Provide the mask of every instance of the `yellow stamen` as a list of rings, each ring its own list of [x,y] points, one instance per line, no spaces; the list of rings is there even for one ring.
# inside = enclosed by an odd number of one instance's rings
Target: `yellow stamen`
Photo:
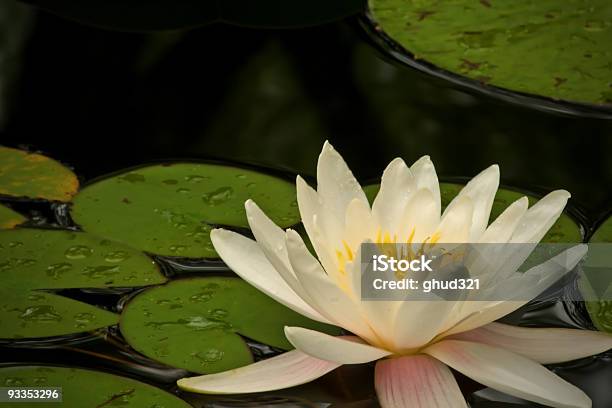
[[[348,244],[344,239],[343,241],[342,241],[349,261],[352,261],[354,258],[354,256],[353,252]]]

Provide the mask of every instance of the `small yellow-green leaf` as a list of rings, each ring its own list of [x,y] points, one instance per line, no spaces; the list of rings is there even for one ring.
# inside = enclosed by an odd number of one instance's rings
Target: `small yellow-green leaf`
[[[77,191],[79,186],[78,180],[75,174],[69,169],[53,159],[36,153],[0,146],[0,195],[21,198],[43,199],[55,201],[68,202]]]

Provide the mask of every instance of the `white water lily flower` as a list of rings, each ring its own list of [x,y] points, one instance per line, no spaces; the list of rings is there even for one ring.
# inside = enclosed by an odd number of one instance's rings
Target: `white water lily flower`
[[[182,379],[177,383],[185,390],[203,393],[245,393],[275,390],[309,382],[344,364],[366,363],[376,360],[375,387],[382,407],[439,408],[468,407],[449,368],[450,367],[486,386],[520,398],[555,407],[591,407],[589,396],[540,365],[568,361],[602,352],[612,348],[612,336],[597,332],[556,328],[520,328],[494,322],[542,292],[582,258],[586,250],[583,245],[573,247],[554,262],[545,263],[523,273],[515,272],[526,255],[517,255],[518,264],[504,260],[494,275],[498,288],[517,291],[516,301],[362,301],[358,294],[360,267],[358,252],[362,242],[538,243],[560,215],[569,197],[566,191],[553,191],[530,208],[525,197],[514,202],[489,226],[488,220],[499,181],[499,167],[491,166],[468,183],[442,214],[438,179],[430,157],[423,157],[408,168],[401,158],[393,160],[384,172],[379,192],[371,208],[361,187],[340,155],[326,142],[319,158],[316,192],[301,177],[297,179],[298,204],[302,220],[318,258],[313,257],[296,231],[279,229],[252,201],[245,202],[248,220],[256,241],[223,229],[214,230],[211,235],[216,250],[229,267],[251,284],[284,305],[314,320],[339,326],[355,335],[335,337],[300,327],[285,327],[285,334],[296,350],[248,366],[221,373]]]

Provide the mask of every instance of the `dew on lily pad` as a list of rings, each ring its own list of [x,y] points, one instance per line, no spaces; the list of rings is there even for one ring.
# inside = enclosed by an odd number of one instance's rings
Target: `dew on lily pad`
[[[210,239],[210,232],[215,225],[248,228],[244,206],[245,201],[251,197],[279,226],[288,227],[299,222],[299,213],[294,204],[296,195],[294,183],[278,177],[248,169],[209,163],[168,163],[135,169],[103,179],[84,188],[75,198],[71,213],[73,218],[84,230],[122,242],[139,249],[159,255],[194,258],[217,258]]]
[[[79,184],[77,177],[72,171],[55,160],[39,154],[11,148],[0,146],[0,195],[19,198],[25,198],[42,199],[65,202],[69,201],[78,190]]]
[[[63,367],[29,365],[31,366],[12,366],[0,368],[0,387],[11,387],[61,388],[61,402],[40,401],[32,402],[21,402],[15,405],[26,408],[43,406],[57,408],[109,407],[121,406],[125,407],[162,408],[190,408],[191,405],[172,394],[153,386],[133,379],[102,372],[77,368]]]
[[[410,53],[416,61],[425,61],[447,71],[485,84],[523,93],[541,96],[552,99],[599,105],[612,106],[612,90],[610,82],[612,75],[612,53],[609,48],[612,38],[612,4],[607,0],[567,0],[561,3],[555,0],[476,1],[470,0],[450,0],[442,2],[433,0],[414,1],[396,0],[368,0],[372,16],[379,29]]]
[[[340,334],[337,328],[312,321],[278,303],[240,279],[225,277],[206,277],[182,279],[144,291],[128,302],[121,315],[120,328],[125,339],[134,349],[150,358],[174,367],[182,368],[198,373],[213,373],[243,366],[253,362],[253,355],[242,336],[270,346],[285,350],[291,348],[283,332],[284,325],[305,327],[334,334]]]
[[[583,234],[582,227],[564,212],[550,229],[542,240],[542,242],[549,243],[573,243],[582,242],[583,238]],[[524,196],[528,197],[530,206],[536,203],[539,198],[535,196],[504,188],[500,188],[496,194],[492,208],[489,222],[494,221],[511,203]],[[443,182],[440,185],[440,191],[442,210],[446,207],[459,192],[463,188],[463,184]],[[368,198],[372,203],[379,189],[379,184],[374,184],[363,187]]]
[[[0,205],[0,229],[10,229],[26,221],[25,217],[6,206]]]
[[[0,275],[2,282],[0,289],[0,338],[10,339],[38,338],[64,335],[88,331],[116,324],[119,317],[112,312],[50,292],[49,290],[80,288],[103,288],[144,286],[162,283],[165,279],[151,259],[140,252],[124,246],[86,233],[60,230],[24,229],[0,231]],[[123,259],[117,262],[116,253],[124,254]]]

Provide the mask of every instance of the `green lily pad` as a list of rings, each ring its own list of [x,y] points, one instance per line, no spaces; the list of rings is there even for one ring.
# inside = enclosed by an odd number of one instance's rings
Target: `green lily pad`
[[[232,369],[252,363],[253,357],[245,341],[239,334],[261,343],[283,349],[292,348],[284,336],[283,329],[285,325],[304,327],[339,335],[339,329],[307,319],[273,300],[241,279],[224,277],[207,277],[176,280],[165,285],[149,289],[138,295],[128,303],[121,315],[120,329],[127,342],[135,349],[146,356],[171,366],[185,369],[198,373],[212,373]]]
[[[300,219],[296,201],[295,187],[293,183],[277,177],[242,168],[215,164],[189,163],[173,163],[139,168],[107,178],[84,188],[75,198],[71,213],[74,220],[87,231],[119,241],[154,254],[195,258],[217,258],[209,236],[213,224],[234,227],[248,227],[244,206],[246,199],[251,198],[280,226],[287,227],[298,223]]]
[[[0,231],[0,322],[0,338],[9,339],[37,338],[63,335],[84,332],[116,324],[119,317],[114,313],[49,292],[51,290],[82,288],[136,287],[161,283],[166,280],[151,259],[139,252],[120,244],[85,233],[59,230],[16,229]]]
[[[518,0],[514,1],[474,0],[421,0],[417,1],[397,0],[369,0],[370,10],[375,21],[386,34],[402,46],[418,60],[423,60],[447,71],[481,82],[510,90],[554,99],[590,104],[612,104],[612,53],[609,49],[612,42],[612,4],[607,0],[568,0],[561,3],[555,0]]]
[[[581,227],[569,216],[563,213],[554,225],[550,229],[541,242],[552,243],[573,243],[582,242],[583,236]],[[512,190],[500,188],[496,194],[492,208],[489,222],[495,220],[511,203],[524,196],[527,195],[531,206],[538,201],[538,198]],[[463,184],[442,182],[440,185],[440,190],[442,209],[444,209],[459,192],[463,188]],[[363,188],[371,203],[379,190],[379,184],[372,184]]]
[[[17,366],[0,368],[0,384],[4,387],[28,387],[47,388],[62,387],[62,402],[45,402],[41,401],[16,403],[12,406],[26,408],[38,408],[42,407],[57,408],[106,407],[127,406],[131,408],[188,408],[192,406],[172,394],[148,384],[143,383],[130,378],[122,377],[103,372],[76,368],[32,365],[34,366]]]
[[[11,229],[27,220],[26,218],[20,214],[5,206],[0,205],[0,229]]]
[[[56,161],[45,156],[16,149],[0,146],[0,195],[10,196],[10,197],[42,199],[65,202],[70,201],[73,195],[77,192],[79,185],[78,179],[72,171]]]
[[[599,330],[612,333],[612,301],[607,297],[598,297],[602,300],[596,301],[586,301],[585,305],[593,323]],[[610,217],[600,225],[590,239],[590,243],[612,243],[612,217]],[[581,280],[580,288],[583,294],[588,293],[589,289],[586,288],[583,281]],[[586,296],[584,297],[588,298],[591,296]]]

